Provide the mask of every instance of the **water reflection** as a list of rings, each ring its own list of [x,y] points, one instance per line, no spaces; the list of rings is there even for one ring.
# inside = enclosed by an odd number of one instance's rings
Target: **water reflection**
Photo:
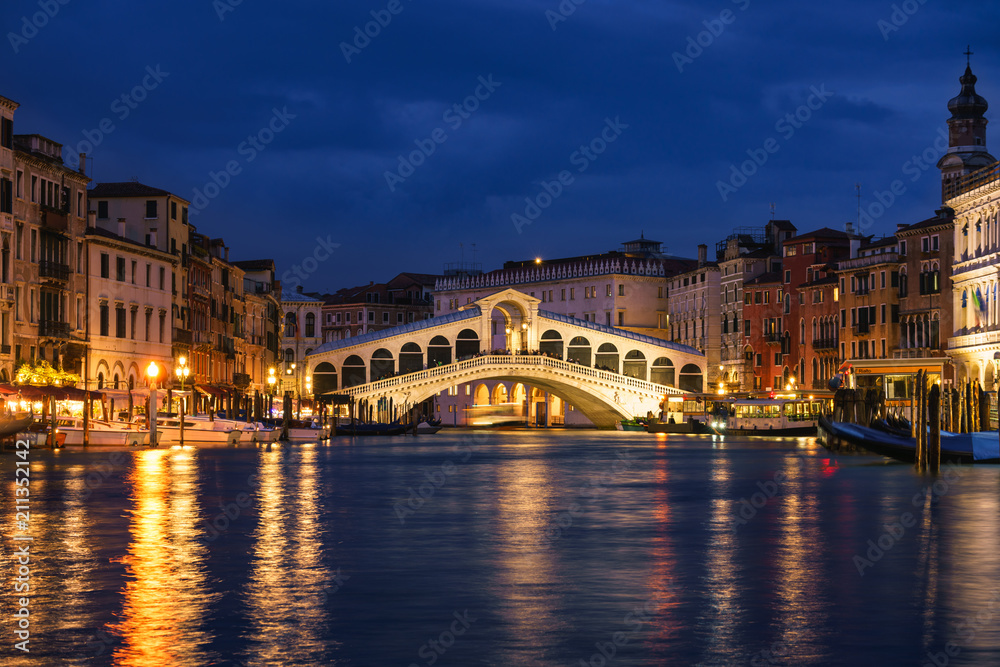
[[[647,587],[650,600],[654,601],[657,611],[652,617],[648,643],[650,647],[670,647],[684,632],[684,622],[678,608],[680,604],[682,568],[678,565],[674,545],[674,535],[670,494],[671,483],[667,451],[669,444],[665,435],[657,439],[652,466],[653,474],[653,509],[652,564],[649,583]]]
[[[328,622],[325,615],[323,590],[331,581],[330,574],[323,564],[323,532],[320,522],[321,508],[317,448],[310,446],[293,449],[275,449],[261,452],[254,503],[258,509],[259,523],[253,535],[250,578],[245,588],[247,614],[251,620],[250,629],[243,637],[249,642],[247,653],[243,658],[247,665],[311,664],[317,661],[327,645],[324,640]]]
[[[709,488],[710,506],[709,520],[708,553],[706,559],[705,594],[708,604],[700,619],[701,630],[706,638],[706,664],[728,665],[737,663],[736,656],[744,651],[738,635],[743,613],[741,594],[741,569],[736,552],[737,542],[730,488],[733,478],[731,457],[719,453],[714,457]]]
[[[123,593],[122,620],[114,627],[123,642],[114,650],[115,664],[147,667],[151,665],[202,665],[210,663],[212,657],[206,648],[213,638],[202,625],[214,601],[206,586],[205,567],[206,547],[197,540],[197,471],[193,460],[198,450],[179,449],[175,450],[144,450],[135,453],[134,465],[127,479],[133,504],[130,526],[132,539],[127,555],[127,580]]]

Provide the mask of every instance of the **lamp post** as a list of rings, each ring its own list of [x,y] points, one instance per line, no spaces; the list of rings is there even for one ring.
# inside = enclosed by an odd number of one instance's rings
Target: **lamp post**
[[[190,373],[190,369],[187,365],[187,361],[186,357],[182,356],[178,358],[178,365],[175,369],[175,373],[181,385],[181,391],[185,391],[185,382]],[[185,398],[181,396],[181,403],[185,402]]]
[[[270,367],[268,371],[268,378],[267,378],[269,402],[268,409],[268,417],[273,418],[273,400],[277,379],[275,374],[277,370],[273,367]]]
[[[157,445],[156,420],[157,407],[156,386],[156,379],[159,373],[159,368],[155,362],[151,362],[147,368],[147,373],[150,383],[150,414],[148,416],[150,435],[150,442],[151,446]]]
[[[527,337],[528,322],[522,322],[521,326],[522,330],[521,337],[521,346],[523,351],[528,352]]]

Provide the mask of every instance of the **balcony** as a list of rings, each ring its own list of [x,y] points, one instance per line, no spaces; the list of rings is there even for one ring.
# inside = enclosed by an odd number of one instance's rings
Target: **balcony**
[[[837,339],[833,338],[824,338],[822,339],[814,339],[812,342],[812,346],[814,350],[836,350],[838,345]]]
[[[190,331],[176,328],[174,328],[172,332],[172,339],[174,344],[189,345],[192,343],[192,335]]]
[[[64,282],[68,280],[70,273],[70,267],[66,264],[56,262],[49,260],[41,260],[39,263],[39,276],[42,278],[49,278]]]
[[[12,303],[15,301],[15,287],[11,285],[0,285],[0,300]]]
[[[851,270],[881,264],[897,264],[900,260],[900,255],[896,252],[886,252],[839,261],[837,265],[840,270]]]
[[[856,335],[866,335],[870,333],[870,325],[866,322],[864,323],[858,323],[852,326],[853,333]]]
[[[776,332],[764,333],[764,339],[767,344],[776,344],[781,345],[783,337],[781,333]]]
[[[43,337],[63,339],[69,339],[70,335],[70,323],[43,319],[39,321],[39,336]]]
[[[11,345],[7,344],[2,344],[4,345],[0,345],[0,354],[10,354],[11,352]]]
[[[985,332],[951,337],[948,342],[948,348],[953,350],[968,347],[991,344],[1000,343],[1000,330],[994,330]]]

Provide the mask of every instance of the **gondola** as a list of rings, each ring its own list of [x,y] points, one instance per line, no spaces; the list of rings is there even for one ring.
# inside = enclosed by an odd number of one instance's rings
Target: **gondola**
[[[916,452],[916,443],[914,438],[906,435],[844,422],[833,422],[824,416],[819,419],[819,428],[823,444],[828,448],[836,451],[842,448],[844,444],[875,454],[910,463],[915,462]],[[970,464],[975,463],[1000,463],[1000,441],[996,432],[982,432],[962,434],[941,431],[941,462]]]
[[[400,435],[406,432],[411,428],[411,424],[400,424],[399,422],[383,423],[372,423],[352,422],[354,423],[338,424],[336,428],[338,435],[352,435],[356,436],[369,435]]]

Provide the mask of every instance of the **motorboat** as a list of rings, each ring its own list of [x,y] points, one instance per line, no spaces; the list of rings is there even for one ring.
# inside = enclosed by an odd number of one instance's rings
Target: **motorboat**
[[[33,419],[32,411],[18,411],[0,414],[0,437],[6,437],[15,434],[24,430],[32,423]]]
[[[150,446],[150,430],[128,422],[110,422],[98,420],[90,420],[89,427],[89,446]],[[65,445],[70,446],[84,446],[84,430],[83,417],[57,417],[56,424],[57,431],[66,434]],[[160,441],[160,435],[158,431],[156,440]]]
[[[157,416],[156,423],[159,444],[166,445],[181,444],[211,444],[238,445],[243,431],[234,429],[230,425],[205,419],[193,418],[185,415],[183,425],[183,443],[181,437],[181,423],[179,417],[171,416]],[[133,423],[145,424],[145,416],[141,415],[133,418]]]
[[[815,436],[817,431],[817,422],[823,407],[822,399],[793,397],[791,398],[768,398],[735,400],[732,404],[732,412],[724,415],[715,415],[709,423],[713,431],[721,435],[746,436],[781,437]]]
[[[296,440],[313,441],[329,438],[330,432],[328,427],[322,426],[315,420],[302,420],[290,419],[288,423],[288,427],[287,440]],[[279,437],[284,428],[284,421],[280,418],[263,419],[263,423],[276,429],[279,433]],[[338,432],[342,427],[338,425]]]
[[[442,426],[439,420],[438,420],[437,424],[433,424],[427,421],[420,421],[415,427],[415,433],[419,435],[428,434],[433,434],[441,430]]]

